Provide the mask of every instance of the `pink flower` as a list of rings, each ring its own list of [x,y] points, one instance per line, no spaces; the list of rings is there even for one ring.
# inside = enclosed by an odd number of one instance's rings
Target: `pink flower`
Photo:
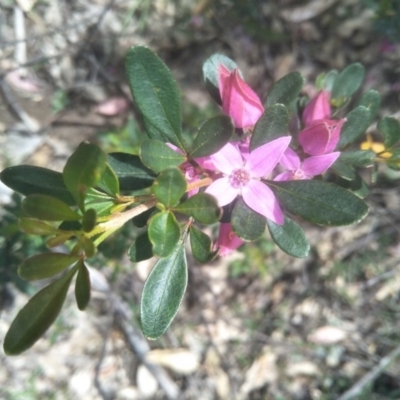
[[[241,128],[245,129],[253,127],[263,113],[264,108],[256,93],[248,86],[240,76],[237,69],[230,71],[223,65],[219,64],[219,90],[222,101],[222,107],[224,112],[231,117],[236,128]]]
[[[215,249],[219,248],[219,252],[218,254],[222,256],[226,256],[230,254],[245,242],[237,236],[233,231],[230,223],[220,223],[219,234],[218,238],[215,244]]]
[[[244,201],[250,208],[269,219],[278,224],[283,224],[284,217],[277,200],[269,187],[263,183],[260,179],[269,175],[275,167],[279,161],[281,156],[287,148],[292,137],[288,136],[279,138],[261,146],[249,153],[248,157],[245,160],[237,147],[230,143],[226,145],[218,152],[210,157],[214,164],[217,170],[223,173],[223,177],[216,180],[206,189],[206,192],[214,196],[221,207],[230,203],[235,199],[237,195],[241,195]]]
[[[310,126],[313,122],[321,120],[329,119],[331,115],[330,101],[330,97],[331,93],[329,91],[321,90],[307,105],[304,110],[302,115],[305,126]]]
[[[275,181],[298,180],[311,179],[315,176],[320,175],[327,171],[340,155],[340,152],[335,152],[318,156],[309,157],[301,163],[299,156],[290,148],[287,148],[280,160],[280,164],[288,170],[275,177]]]
[[[327,119],[315,122],[300,132],[298,136],[298,140],[305,153],[314,156],[330,153],[335,149],[340,137],[340,132],[346,119],[337,120],[331,120]]]

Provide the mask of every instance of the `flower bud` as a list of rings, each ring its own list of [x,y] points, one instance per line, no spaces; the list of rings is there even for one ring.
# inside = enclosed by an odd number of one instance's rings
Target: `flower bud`
[[[303,121],[306,127],[307,126],[311,125],[314,121],[328,119],[330,118],[331,111],[330,104],[330,92],[328,91],[322,90],[308,103],[303,112]]]
[[[220,223],[219,235],[217,240],[215,244],[215,249],[220,249],[218,254],[222,256],[226,256],[230,254],[245,242],[239,238],[233,231],[232,228],[231,223]]]

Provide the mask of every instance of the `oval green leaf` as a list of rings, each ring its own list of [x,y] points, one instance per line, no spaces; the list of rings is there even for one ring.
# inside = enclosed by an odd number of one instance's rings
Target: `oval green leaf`
[[[21,309],[12,323],[4,339],[4,350],[7,355],[17,355],[28,349],[43,335],[56,319],[61,309],[66,297],[71,281],[77,270],[76,266],[59,280],[47,286],[30,299],[26,305]]]
[[[278,198],[280,203],[292,214],[300,216],[306,220],[320,225],[329,226],[340,226],[352,224],[360,221],[368,214],[368,207],[366,203],[352,193],[334,184],[316,180],[300,180],[298,181],[275,182],[269,181],[268,184]]]
[[[309,252],[310,248],[308,241],[304,232],[300,226],[289,218],[285,217],[284,225],[279,225],[270,220],[267,220],[268,228],[272,238],[279,248],[286,253],[291,256],[299,258],[303,258],[307,256]]]
[[[384,139],[384,143],[385,149],[389,149],[399,142],[400,138],[400,122],[396,119],[392,117],[385,117],[379,121],[377,127],[378,131],[383,135]]]
[[[344,124],[341,130],[339,143],[337,148],[343,148],[352,143],[356,141],[360,136],[364,134],[370,123],[370,111],[366,107],[362,106],[358,106],[353,110],[346,116],[347,120]]]
[[[372,123],[376,116],[377,116],[381,102],[380,95],[377,91],[373,90],[368,90],[370,91],[365,92],[360,99],[358,106],[363,106],[367,108],[370,112],[370,121],[368,122]]]
[[[21,218],[19,221],[19,226],[22,231],[28,234],[41,235],[48,235],[56,232],[58,230],[51,225],[45,222],[35,219],[25,218]]]
[[[91,208],[88,208],[84,213],[82,221],[82,229],[86,232],[91,232],[94,228],[96,226],[97,220],[97,214],[95,209]]]
[[[148,232],[146,231],[139,235],[132,244],[128,252],[129,257],[132,262],[140,262],[151,258],[154,254],[153,255],[152,245],[148,236]]]
[[[213,252],[212,249],[212,242],[209,236],[203,232],[199,229],[192,225],[190,228],[190,243],[193,256],[198,262],[203,263],[209,262],[217,253],[217,251]]]
[[[182,241],[175,248],[171,255],[167,258],[160,259],[154,267],[145,283],[142,294],[141,303],[141,319],[142,331],[146,337],[153,340],[159,338],[167,329],[176,315],[186,290],[188,276],[187,269],[187,264],[184,245]]]
[[[91,294],[91,284],[89,271],[85,264],[84,264],[83,260],[79,260],[78,265],[78,272],[75,284],[75,296],[78,308],[81,311],[85,310],[90,300]]]
[[[181,231],[178,223],[173,213],[169,211],[164,211],[154,215],[149,222],[148,233],[150,241],[152,244],[154,254],[160,257],[166,257],[171,254],[180,238]]]
[[[109,195],[113,197],[117,197],[119,194],[119,182],[116,174],[109,164],[107,163],[104,171],[97,185],[99,189],[103,190],[105,192]]]
[[[185,178],[182,173],[178,168],[169,168],[162,171],[159,175],[155,180],[152,186],[152,191],[155,196],[160,203],[167,207],[172,207],[178,204],[181,198],[186,192],[187,184]]]
[[[332,99],[347,99],[357,91],[360,87],[364,78],[365,68],[359,63],[353,63],[340,72],[336,78],[332,88],[332,93],[331,95]]]

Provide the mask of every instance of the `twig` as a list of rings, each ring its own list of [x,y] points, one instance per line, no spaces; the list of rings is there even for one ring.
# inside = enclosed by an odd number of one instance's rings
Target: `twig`
[[[400,345],[381,360],[377,366],[369,372],[352,386],[349,390],[344,393],[338,400],[350,400],[356,396],[360,395],[367,385],[371,383],[400,355]]]
[[[20,7],[16,4],[14,7],[14,27],[15,37],[18,42],[15,47],[15,53],[14,53],[16,64],[22,64],[26,63],[27,59],[26,54],[27,49],[26,48],[26,43],[25,38],[26,40],[25,21],[24,14]]]

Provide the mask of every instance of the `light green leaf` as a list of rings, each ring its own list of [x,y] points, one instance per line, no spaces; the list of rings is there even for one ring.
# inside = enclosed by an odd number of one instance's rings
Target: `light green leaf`
[[[339,74],[336,78],[332,88],[332,93],[331,97],[335,100],[346,99],[355,93],[360,87],[364,78],[365,72],[365,68],[359,63],[353,63],[348,66],[342,71]]]
[[[369,125],[370,117],[370,111],[366,107],[362,106],[358,106],[350,112],[347,116],[347,120],[344,124],[341,130],[339,143],[337,148],[343,148],[352,143],[356,141],[360,136],[364,134]]]
[[[152,191],[156,197],[158,201],[166,207],[172,207],[178,204],[181,197],[185,194],[187,186],[186,181],[181,171],[177,168],[168,168],[160,173],[154,182],[152,186]]]
[[[117,197],[119,194],[119,182],[117,177],[116,174],[108,163],[107,163],[104,171],[97,185],[99,188],[108,194],[113,197]]]
[[[376,116],[377,116],[381,102],[380,95],[377,91],[373,90],[368,90],[370,91],[365,92],[360,99],[360,100],[357,105],[366,107],[370,112],[370,118],[369,123],[371,124]]]

